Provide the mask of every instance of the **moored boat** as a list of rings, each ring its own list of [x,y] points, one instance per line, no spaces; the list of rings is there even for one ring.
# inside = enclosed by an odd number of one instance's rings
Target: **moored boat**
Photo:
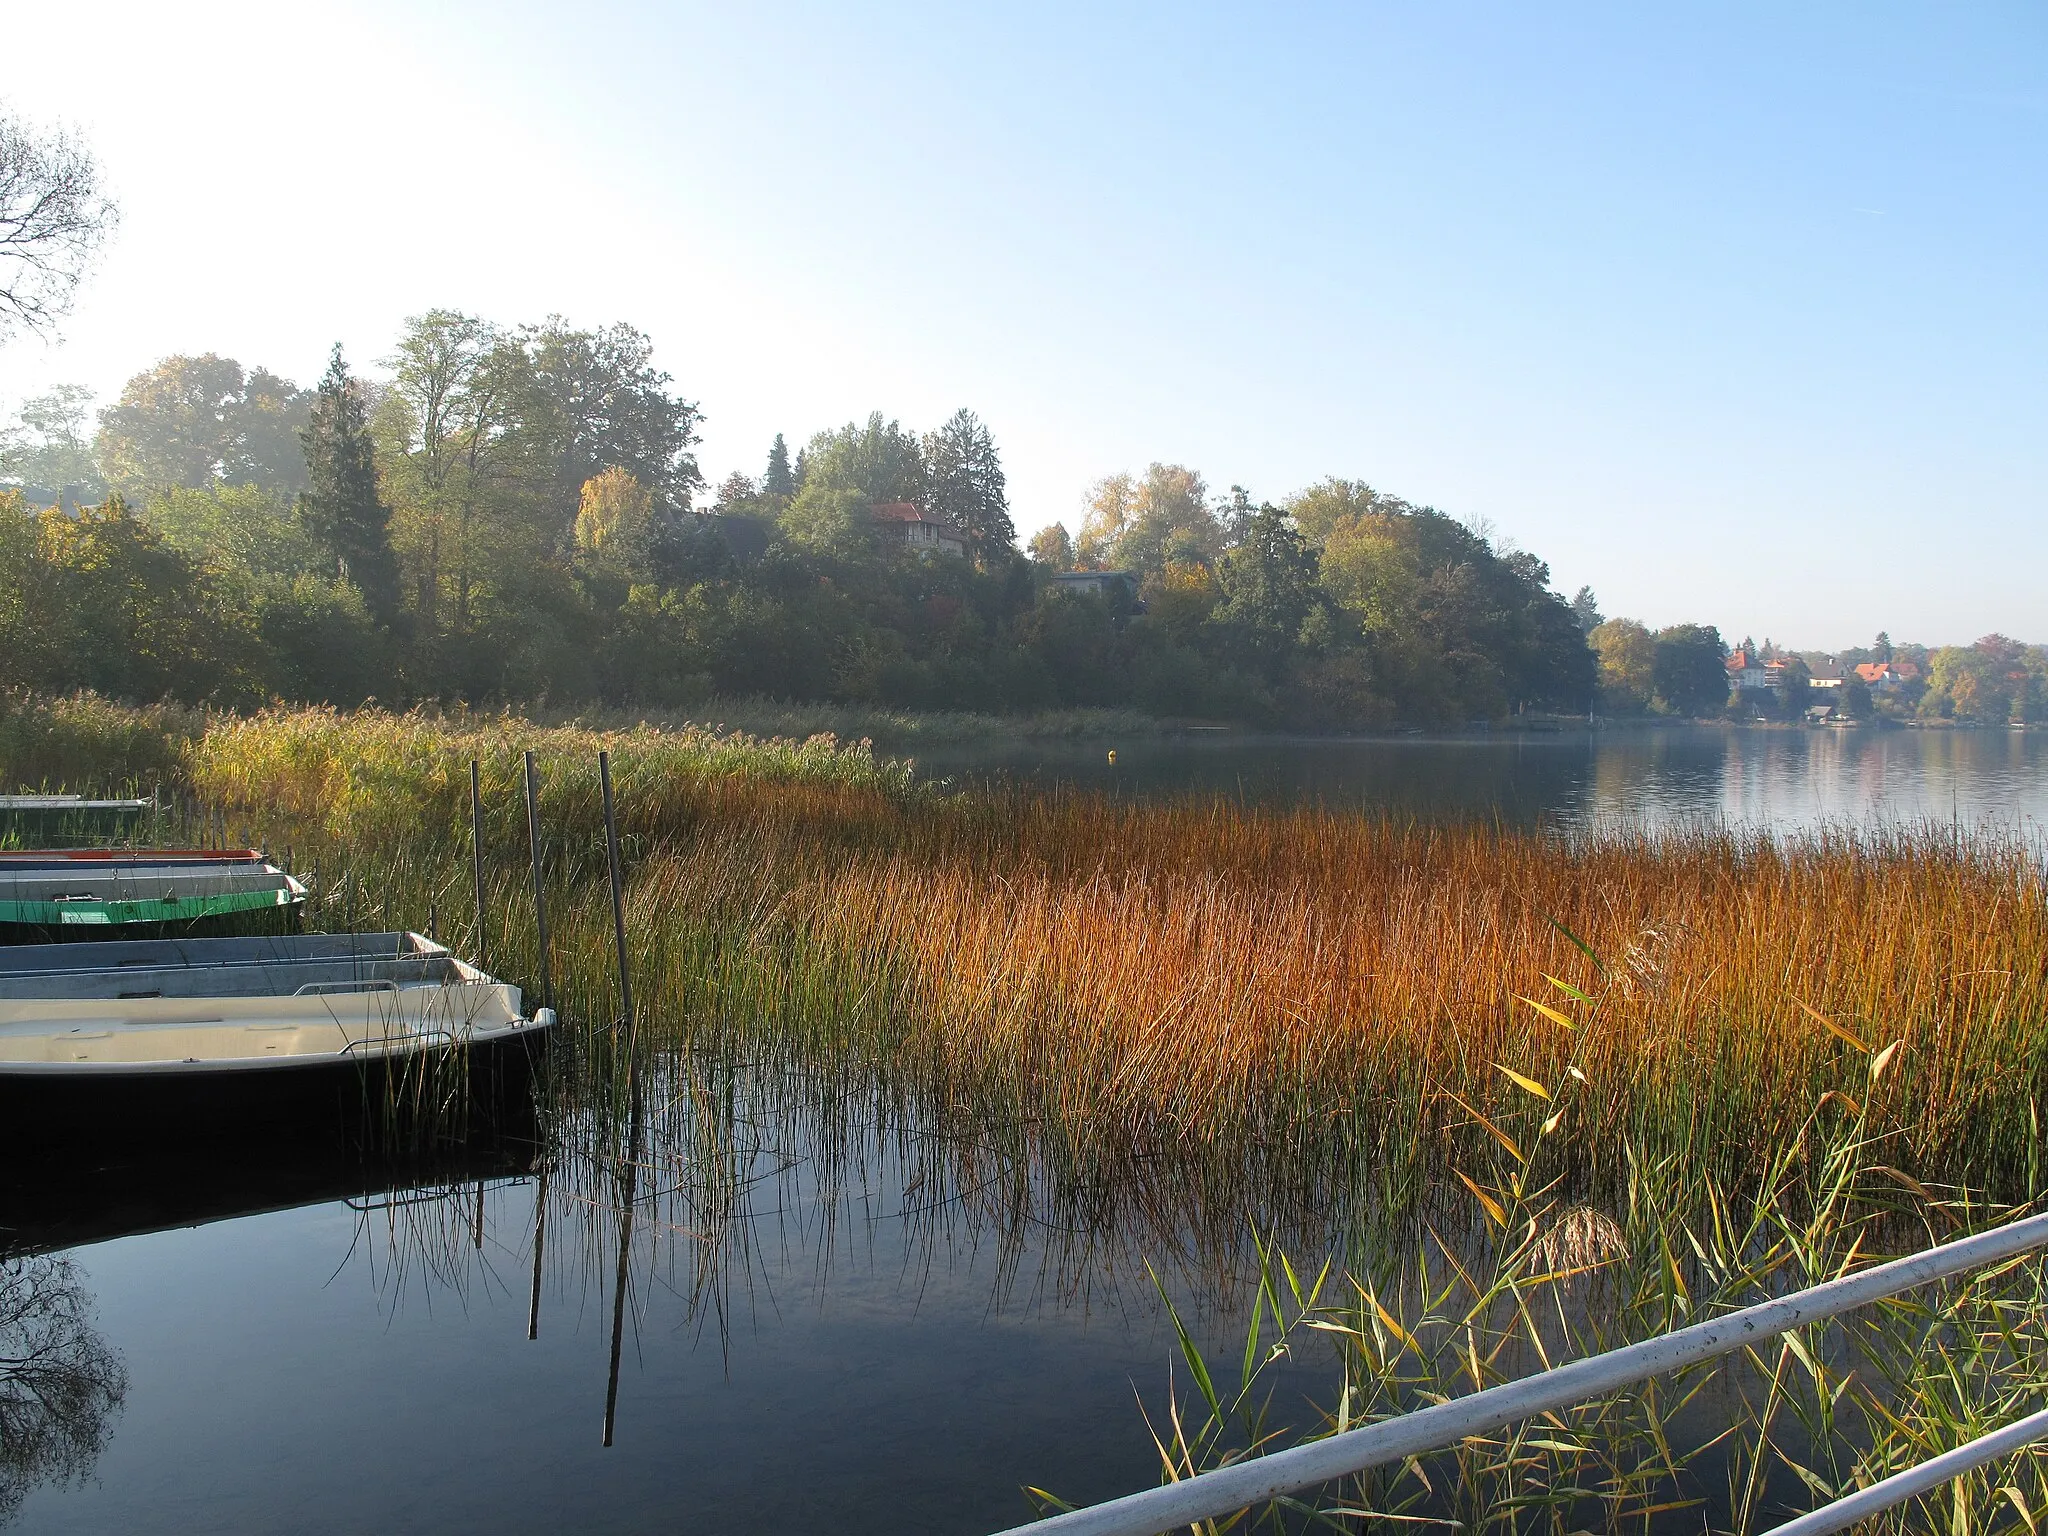
[[[133,838],[145,820],[158,810],[157,802],[148,798],[91,799],[78,794],[0,794],[0,840],[29,839],[42,843],[92,839]]]
[[[521,993],[414,932],[18,945],[0,954],[0,1137],[173,1132],[182,1139],[234,1139],[260,1127],[328,1125],[371,1128],[523,1094],[536,1049],[555,1020],[550,1009],[524,1014]]]
[[[37,944],[117,938],[160,939],[291,933],[299,929],[307,888],[256,850],[150,850],[82,849],[0,851],[0,944]]]

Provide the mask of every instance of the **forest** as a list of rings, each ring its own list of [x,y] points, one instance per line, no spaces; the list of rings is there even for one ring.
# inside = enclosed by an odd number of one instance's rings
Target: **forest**
[[[436,309],[412,318],[372,374],[351,370],[339,347],[313,388],[214,354],[168,357],[133,377],[104,411],[74,386],[28,401],[0,432],[0,687],[244,707],[271,701],[597,705],[682,710],[733,697],[1011,714],[1089,705],[1296,730],[1467,726],[1525,712],[1718,715],[1728,704],[1718,630],[1603,619],[1587,589],[1566,600],[1541,559],[1474,524],[1333,475],[1272,503],[1173,463],[1104,477],[1090,489],[1075,530],[1055,522],[1018,548],[1000,452],[988,427],[968,409],[921,433],[881,414],[764,448],[762,472],[707,487],[694,454],[702,413],[653,362],[652,340],[629,325],[579,330],[558,317],[512,328]],[[957,537],[958,555],[908,546],[874,510],[902,506]],[[1074,582],[1085,571],[1125,572],[1109,582]]]

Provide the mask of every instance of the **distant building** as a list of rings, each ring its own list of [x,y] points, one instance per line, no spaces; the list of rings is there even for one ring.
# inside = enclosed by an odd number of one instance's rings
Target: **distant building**
[[[1726,665],[1731,692],[1759,689],[1775,689],[1782,684],[1783,663],[1759,661],[1755,653],[1746,647],[1739,647],[1727,658]]]
[[[876,503],[872,508],[872,514],[884,538],[902,545],[925,557],[936,553],[964,557],[967,552],[967,537],[963,531],[949,524],[928,516],[913,502]]]
[[[1842,686],[1846,673],[1835,656],[1828,656],[1816,662],[1809,663],[1809,684],[1816,689],[1835,689]]]
[[[1095,570],[1057,573],[1051,579],[1056,590],[1085,595],[1111,597],[1119,591],[1127,598],[1136,599],[1137,579],[1135,573],[1123,570]]]
[[[1912,661],[1895,660],[1859,664],[1855,669],[1856,674],[1876,693],[1895,692],[1919,678],[1922,670]]]

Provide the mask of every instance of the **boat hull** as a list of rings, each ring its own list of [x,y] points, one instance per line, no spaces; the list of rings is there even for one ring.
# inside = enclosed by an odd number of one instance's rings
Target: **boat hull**
[[[91,1148],[144,1146],[196,1150],[276,1136],[315,1137],[363,1147],[421,1146],[532,1122],[535,1080],[545,1060],[547,1030],[533,1026],[512,1037],[386,1056],[283,1061],[262,1067],[64,1071],[0,1070],[0,1163],[17,1164]]]

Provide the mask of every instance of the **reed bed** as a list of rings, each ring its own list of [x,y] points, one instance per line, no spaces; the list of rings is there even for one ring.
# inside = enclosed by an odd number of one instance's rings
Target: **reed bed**
[[[1336,1259],[1321,1281],[1265,1248],[1241,1382],[1186,1353],[1187,1378],[1148,1405],[1167,1477],[1316,1430],[1289,1394],[1313,1373],[1329,1430],[1476,1387],[1999,1219],[2042,1194],[2040,1101],[2048,1068],[2048,897],[2039,848],[1998,830],[1906,826],[1777,838],[1719,830],[1581,835],[1406,823],[1329,810],[937,790],[865,746],[630,726],[537,728],[519,718],[295,712],[210,722],[182,758],[194,790],[325,869],[326,921],[417,924],[432,910],[452,943],[471,944],[466,764],[485,764],[487,957],[503,974],[536,975],[519,752],[539,752],[556,1004],[585,1028],[562,1108],[589,1132],[591,1167],[665,1169],[694,1248],[681,1262],[712,1305],[745,1232],[742,1167],[791,1138],[735,1109],[765,1082],[799,1080],[819,1180],[887,1126],[913,1127],[917,1198],[1022,1249],[1074,1233],[1062,1288],[1110,1255],[1177,1253],[1189,1274],[1228,1274],[1255,1229]],[[1506,1530],[1602,1528],[1754,1530],[2024,1412],[2048,1353],[2048,1278],[2034,1261],[1349,1487],[1277,1519],[1367,1530],[1393,1519]],[[637,1151],[605,1025],[616,1012],[595,751],[611,751],[628,856],[627,915],[642,1047],[653,1047],[646,1151]],[[2048,1495],[2031,1455],[1957,1490],[1939,1513],[1984,1529],[2033,1524]],[[1934,1513],[1921,1505],[1882,1529],[1915,1529]],[[773,1093],[750,1114],[789,1113]]]
[[[321,837],[358,865],[380,848],[451,913],[467,906],[467,760],[483,760],[501,936],[530,924],[519,908],[525,837],[518,752],[540,751],[561,970],[603,1017],[609,945],[594,754],[611,750],[630,862],[628,927],[654,1037],[694,1044],[739,1037],[897,1073],[935,1101],[972,1102],[1080,1164],[1170,1149],[1286,1159],[1348,1148],[1396,1201],[1414,1197],[1461,1149],[1519,1142],[1552,1114],[1567,1113],[1572,1174],[1613,1180],[1627,1156],[1681,1154],[1726,1178],[1756,1172],[1814,1112],[1881,1114],[1891,1163],[1906,1174],[2028,1193],[2039,1180],[2040,1095],[2048,1075],[2048,896],[2038,850],[2018,836],[1940,826],[1838,831],[1783,840],[1719,830],[1568,837],[1481,825],[1418,825],[1313,807],[1277,811],[1208,800],[1149,805],[1085,794],[940,793],[862,744],[773,741],[700,731],[536,729],[515,718],[295,711],[213,723],[190,752],[195,786],[286,836]],[[1587,1086],[1557,1109],[1568,1073]]]
[[[0,691],[0,793],[16,790],[89,793],[145,793],[179,781],[187,752],[207,727],[204,713],[169,704],[133,709],[88,692],[60,697]]]

